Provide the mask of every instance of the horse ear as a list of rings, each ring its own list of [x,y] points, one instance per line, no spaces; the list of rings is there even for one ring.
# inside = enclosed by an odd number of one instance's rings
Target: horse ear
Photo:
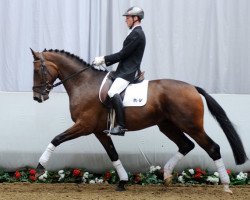
[[[38,58],[36,51],[35,53],[30,47],[30,49],[34,58],[34,60],[39,60],[39,56]]]

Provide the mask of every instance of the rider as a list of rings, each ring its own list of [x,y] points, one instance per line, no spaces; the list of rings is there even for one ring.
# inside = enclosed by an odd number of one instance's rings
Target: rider
[[[120,94],[128,85],[128,84],[134,80],[136,75],[140,72],[140,66],[141,62],[144,52],[146,41],[144,33],[141,26],[141,21],[144,17],[144,11],[140,8],[135,6],[130,8],[122,15],[126,17],[126,20],[125,20],[130,31],[129,35],[126,38],[123,43],[123,48],[117,53],[112,54],[107,56],[95,57],[93,64],[97,66],[105,63],[108,66],[113,64],[119,62],[118,66],[115,72],[115,79],[111,87],[108,92],[108,95],[111,99],[112,104],[115,110],[117,117],[117,126],[111,129],[110,134],[117,135],[124,135],[125,131],[125,117],[123,105],[122,100]]]

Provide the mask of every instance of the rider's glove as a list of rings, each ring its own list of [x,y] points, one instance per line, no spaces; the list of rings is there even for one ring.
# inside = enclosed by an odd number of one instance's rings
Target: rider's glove
[[[93,69],[94,68],[100,71],[106,71],[108,70],[104,67],[102,66],[104,65],[99,66],[95,65],[93,65]]]
[[[104,56],[99,56],[101,57],[95,57],[94,62],[93,60],[93,64],[97,66],[101,65],[105,63]]]

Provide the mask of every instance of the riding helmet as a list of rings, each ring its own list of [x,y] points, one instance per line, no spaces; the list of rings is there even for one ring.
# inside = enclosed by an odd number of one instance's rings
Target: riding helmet
[[[135,6],[131,7],[122,15],[125,16],[137,16],[141,19],[145,18],[144,17],[144,10],[143,12],[142,8]]]

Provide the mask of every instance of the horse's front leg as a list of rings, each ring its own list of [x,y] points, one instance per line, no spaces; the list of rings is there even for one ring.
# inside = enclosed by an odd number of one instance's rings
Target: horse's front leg
[[[103,146],[111,160],[118,174],[120,180],[118,185],[116,189],[118,191],[124,191],[125,189],[125,185],[128,181],[128,175],[123,166],[120,160],[119,161],[119,157],[112,141],[111,137],[106,135],[107,134],[99,133],[95,133],[96,136]]]
[[[56,136],[47,147],[43,154],[42,155],[39,160],[39,163],[36,169],[37,172],[36,177],[38,177],[44,173],[45,169],[50,158],[56,147],[60,145],[62,143],[66,141],[71,140],[83,135],[83,131],[84,127],[79,123],[75,123],[72,127],[68,129],[64,132]]]

